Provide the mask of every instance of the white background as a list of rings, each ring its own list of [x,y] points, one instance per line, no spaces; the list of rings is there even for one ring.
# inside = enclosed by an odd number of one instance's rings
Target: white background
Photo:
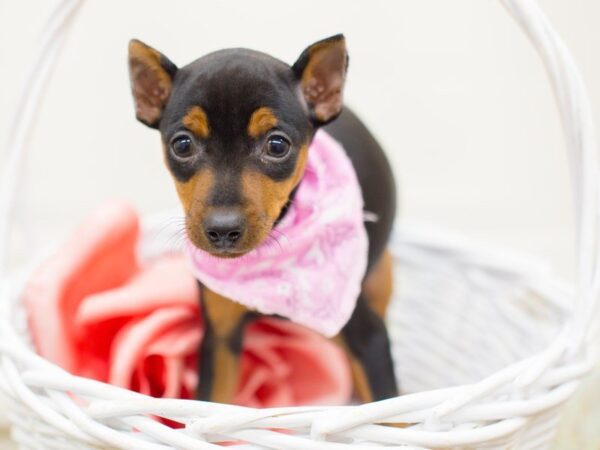
[[[316,40],[340,32],[345,33],[351,59],[345,98],[384,145],[394,166],[401,189],[401,217],[445,227],[497,245],[532,253],[550,261],[561,276],[573,277],[573,225],[567,166],[558,115],[541,62],[523,35],[497,1],[467,0],[337,1],[205,1],[114,0],[87,2],[71,35],[32,134],[31,155],[18,202],[22,213],[16,227],[15,248],[24,257],[39,245],[65,234],[76,221],[101,201],[116,196],[130,199],[145,213],[176,205],[171,179],[163,167],[158,133],[135,122],[126,69],[127,40],[136,36],[164,53],[181,66],[205,53],[225,47],[239,46],[259,49],[292,63],[305,47]],[[39,30],[54,0],[0,0],[0,140],[7,136],[20,85]],[[600,2],[592,0],[539,0],[579,62],[596,110],[600,115]],[[0,175],[5,154],[0,151]]]
[[[45,230],[37,234],[27,230],[27,246],[51,236],[57,225],[61,231],[104,198],[119,196],[131,199],[145,212],[175,204],[174,190],[162,163],[158,134],[134,121],[126,68],[126,41],[135,36],[160,49],[177,64],[184,64],[203,54],[223,47],[242,46],[263,50],[291,63],[313,41],[341,31],[346,34],[351,59],[346,98],[382,142],[393,162],[401,187],[401,213],[404,218],[426,220],[494,243],[527,251],[551,259],[560,273],[572,276],[572,226],[568,174],[558,116],[540,60],[497,1],[465,0],[422,0],[384,1],[220,2],[132,0],[126,2],[89,1],[83,8],[52,82],[52,88],[41,109],[32,141],[32,157],[20,202],[36,214],[31,219]],[[39,28],[53,0],[8,1],[0,0],[0,136],[5,137],[24,71]],[[545,0],[541,3],[579,61],[595,105],[600,105],[600,2]]]

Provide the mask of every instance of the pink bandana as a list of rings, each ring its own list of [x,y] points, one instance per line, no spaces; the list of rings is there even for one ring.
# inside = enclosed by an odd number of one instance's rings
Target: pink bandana
[[[328,337],[335,336],[348,321],[358,298],[367,263],[368,241],[363,221],[363,199],[353,166],[341,145],[323,131],[318,131],[310,146],[305,174],[288,211],[276,228],[278,232],[272,236],[281,244],[265,243],[244,256],[233,259],[218,258],[198,249],[188,242],[188,250],[196,277],[212,291],[264,314],[276,314],[308,327]]]

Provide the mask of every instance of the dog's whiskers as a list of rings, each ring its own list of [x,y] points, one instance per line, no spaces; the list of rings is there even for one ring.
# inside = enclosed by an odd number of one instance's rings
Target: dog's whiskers
[[[166,245],[170,248],[182,248],[187,236],[186,226],[185,228],[186,221],[185,217],[178,216],[176,217],[172,217],[165,219],[163,223],[157,228],[156,233],[157,237],[162,237],[166,232],[168,235],[165,240]]]

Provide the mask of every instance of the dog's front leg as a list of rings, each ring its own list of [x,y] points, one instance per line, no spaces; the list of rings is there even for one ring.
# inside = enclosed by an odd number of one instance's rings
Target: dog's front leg
[[[397,396],[398,392],[391,353],[390,343],[384,321],[369,305],[363,294],[359,298],[352,316],[340,333],[343,343],[349,354],[355,389],[361,401],[366,402],[381,400]]]
[[[200,350],[199,365],[199,386],[197,393],[197,399],[223,403],[231,403],[238,387],[240,370],[239,363],[245,326],[257,315],[238,303],[217,294],[202,285],[202,307],[205,331]]]
[[[381,256],[379,260],[371,269],[364,280],[361,293],[354,311],[350,319],[336,339],[348,354],[351,366],[356,393],[362,402],[367,402],[384,399],[398,395],[398,391],[391,354],[390,344],[384,319],[392,293],[393,283],[393,261],[390,253],[386,250]]]

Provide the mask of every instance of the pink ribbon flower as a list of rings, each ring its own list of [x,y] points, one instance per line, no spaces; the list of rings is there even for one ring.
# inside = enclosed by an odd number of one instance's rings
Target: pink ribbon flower
[[[198,383],[197,370],[197,352],[204,333],[199,307],[199,292],[186,258],[179,254],[168,254],[147,263],[137,261],[136,250],[140,231],[137,215],[131,207],[120,202],[112,202],[94,212],[54,254],[32,273],[23,294],[23,300],[28,312],[31,336],[39,353],[72,373],[110,383],[156,397],[193,398]],[[249,326],[245,335],[242,354],[239,387],[234,402],[244,406],[261,407],[318,404],[339,405],[349,401],[351,393],[351,377],[346,357],[335,344],[303,326],[273,318],[262,318]]]

